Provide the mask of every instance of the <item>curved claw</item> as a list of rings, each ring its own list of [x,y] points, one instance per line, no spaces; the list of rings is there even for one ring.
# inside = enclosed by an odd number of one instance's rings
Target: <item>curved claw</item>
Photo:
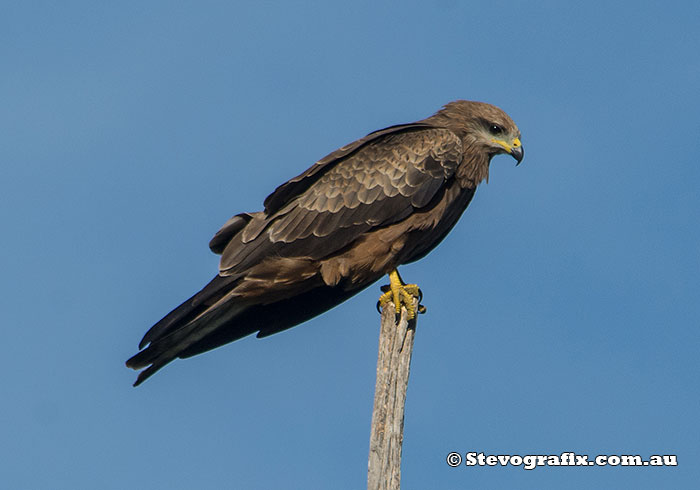
[[[406,307],[408,320],[413,320],[417,313],[423,313],[426,311],[424,306],[420,305],[420,301],[422,301],[423,296],[422,292],[418,286],[414,284],[405,284],[401,279],[397,271],[393,270],[389,275],[390,280],[390,284],[379,287],[383,293],[380,297],[377,306],[377,310],[381,313],[381,309],[390,302],[394,304],[397,317],[399,317],[401,312],[402,307]],[[418,307],[414,306],[414,299],[418,299]]]

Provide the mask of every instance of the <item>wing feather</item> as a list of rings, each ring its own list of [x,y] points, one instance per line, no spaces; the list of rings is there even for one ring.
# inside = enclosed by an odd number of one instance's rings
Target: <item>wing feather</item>
[[[276,190],[266,201],[265,224],[256,215],[241,233],[237,232],[223,251],[220,267],[221,275],[238,274],[268,256],[323,258],[350,244],[362,234],[375,227],[388,225],[404,219],[417,209],[427,206],[454,173],[462,158],[461,140],[448,129],[422,126],[379,134],[351,151],[342,150],[340,160],[322,160],[323,170],[316,166]],[[256,227],[254,238],[246,243],[245,238],[252,235],[246,231],[251,224]],[[279,205],[277,193],[283,193],[289,200]],[[292,187],[300,193],[292,196]],[[268,211],[277,208],[273,214]]]
[[[303,173],[281,185],[264,200],[265,212],[272,215],[287,203],[293,197],[300,194],[310,187],[317,179],[321,175],[331,167],[369,143],[374,141],[385,135],[407,130],[425,128],[432,128],[430,124],[419,122],[392,126],[373,132],[362,138],[342,147],[321,159]]]
[[[241,213],[230,218],[215,235],[211,240],[209,244],[210,249],[215,253],[220,254],[222,253],[227,243],[251,221],[252,215],[248,213]]]

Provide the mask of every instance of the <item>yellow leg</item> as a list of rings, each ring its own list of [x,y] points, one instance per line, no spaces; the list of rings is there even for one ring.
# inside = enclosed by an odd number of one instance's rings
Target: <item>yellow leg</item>
[[[380,297],[377,305],[378,309],[383,307],[390,302],[394,302],[396,314],[400,316],[401,307],[405,306],[407,310],[408,320],[415,318],[416,314],[416,308],[414,308],[413,301],[414,298],[419,298],[419,303],[422,294],[419,288],[416,284],[404,284],[396,269],[389,273],[390,284],[381,288],[384,293]],[[426,308],[422,305],[418,305],[418,313],[424,313]]]

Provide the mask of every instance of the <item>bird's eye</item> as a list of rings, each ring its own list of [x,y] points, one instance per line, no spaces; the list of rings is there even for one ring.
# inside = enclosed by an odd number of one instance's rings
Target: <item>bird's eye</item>
[[[491,124],[493,125],[490,125],[489,130],[492,135],[497,135],[502,133],[503,132],[503,128],[500,126],[495,124]]]

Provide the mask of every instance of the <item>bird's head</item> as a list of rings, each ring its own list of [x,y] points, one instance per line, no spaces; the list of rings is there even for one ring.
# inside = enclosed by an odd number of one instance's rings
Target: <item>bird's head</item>
[[[438,114],[448,118],[454,124],[459,125],[459,132],[464,140],[472,147],[476,147],[488,154],[489,158],[495,155],[507,153],[515,158],[518,166],[523,158],[524,152],[520,137],[520,131],[514,122],[502,109],[486,103],[460,100],[446,105]]]

